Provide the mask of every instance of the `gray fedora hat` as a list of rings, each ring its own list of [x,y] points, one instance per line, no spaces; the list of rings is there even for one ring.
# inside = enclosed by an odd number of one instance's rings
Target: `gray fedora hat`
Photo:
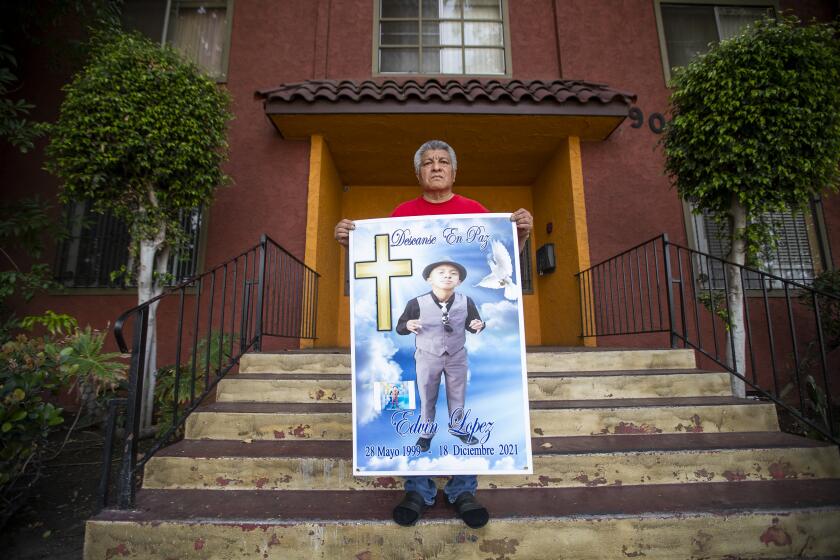
[[[456,268],[459,272],[459,279],[462,283],[467,276],[467,272],[464,266],[454,261],[450,260],[441,260],[428,265],[424,268],[422,273],[424,280],[428,280],[429,277],[432,271],[439,266],[444,265],[450,265]]]

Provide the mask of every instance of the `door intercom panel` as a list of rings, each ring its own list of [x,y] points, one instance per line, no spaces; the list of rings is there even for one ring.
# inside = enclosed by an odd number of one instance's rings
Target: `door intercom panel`
[[[542,275],[546,273],[550,273],[554,271],[556,267],[555,247],[553,243],[547,243],[538,248],[536,253],[537,267],[538,274]]]

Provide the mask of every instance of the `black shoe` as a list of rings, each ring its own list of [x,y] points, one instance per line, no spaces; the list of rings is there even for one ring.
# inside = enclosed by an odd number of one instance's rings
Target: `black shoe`
[[[418,492],[410,491],[405,494],[401,502],[393,509],[393,518],[396,523],[402,526],[410,526],[415,524],[420,518],[425,510],[433,506],[426,505],[424,499]]]
[[[459,495],[453,504],[459,517],[471,528],[476,529],[483,527],[489,520],[489,513],[487,509],[478,502],[474,495],[466,492]]]
[[[432,438],[421,437],[417,440],[416,444],[420,449],[421,452],[425,452],[429,451]]]

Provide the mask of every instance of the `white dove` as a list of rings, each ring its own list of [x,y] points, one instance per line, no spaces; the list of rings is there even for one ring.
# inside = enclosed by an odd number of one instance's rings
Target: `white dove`
[[[504,295],[506,299],[515,300],[519,297],[519,287],[512,280],[513,267],[510,254],[501,242],[494,240],[491,243],[491,251],[487,256],[487,261],[491,272],[480,281],[476,286],[495,289],[500,289],[504,288]]]

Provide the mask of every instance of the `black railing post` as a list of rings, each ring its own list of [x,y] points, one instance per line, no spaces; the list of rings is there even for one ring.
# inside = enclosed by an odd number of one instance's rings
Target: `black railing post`
[[[255,351],[259,352],[261,349],[261,343],[263,331],[263,307],[265,287],[266,256],[267,254],[267,238],[266,234],[262,234],[260,240],[259,265],[257,283],[257,302],[255,320]]]
[[[127,399],[121,398],[111,398],[108,403],[108,411],[106,420],[105,431],[103,446],[102,470],[98,488],[96,510],[100,511],[108,505],[111,475],[111,467],[113,452],[114,435],[116,423],[118,406],[125,405]]]
[[[241,313],[240,344],[240,353],[244,353],[245,349],[248,345],[247,340],[247,335],[249,316],[250,313],[251,283],[248,278],[249,260],[250,251],[244,255],[245,257],[242,275],[242,306]]]
[[[663,245],[663,253],[665,273],[665,282],[668,305],[668,317],[670,340],[671,348],[677,348],[678,344],[678,338],[674,330],[674,300],[672,270],[670,254],[669,242],[667,233],[663,233],[661,237]]]
[[[140,432],[140,423],[143,395],[143,379],[145,371],[145,362],[149,306],[144,306],[137,310],[135,319],[127,403],[126,437],[124,442],[118,492],[118,508],[123,509],[129,509],[134,506],[135,492],[135,485],[134,480],[137,457],[137,448]]]

